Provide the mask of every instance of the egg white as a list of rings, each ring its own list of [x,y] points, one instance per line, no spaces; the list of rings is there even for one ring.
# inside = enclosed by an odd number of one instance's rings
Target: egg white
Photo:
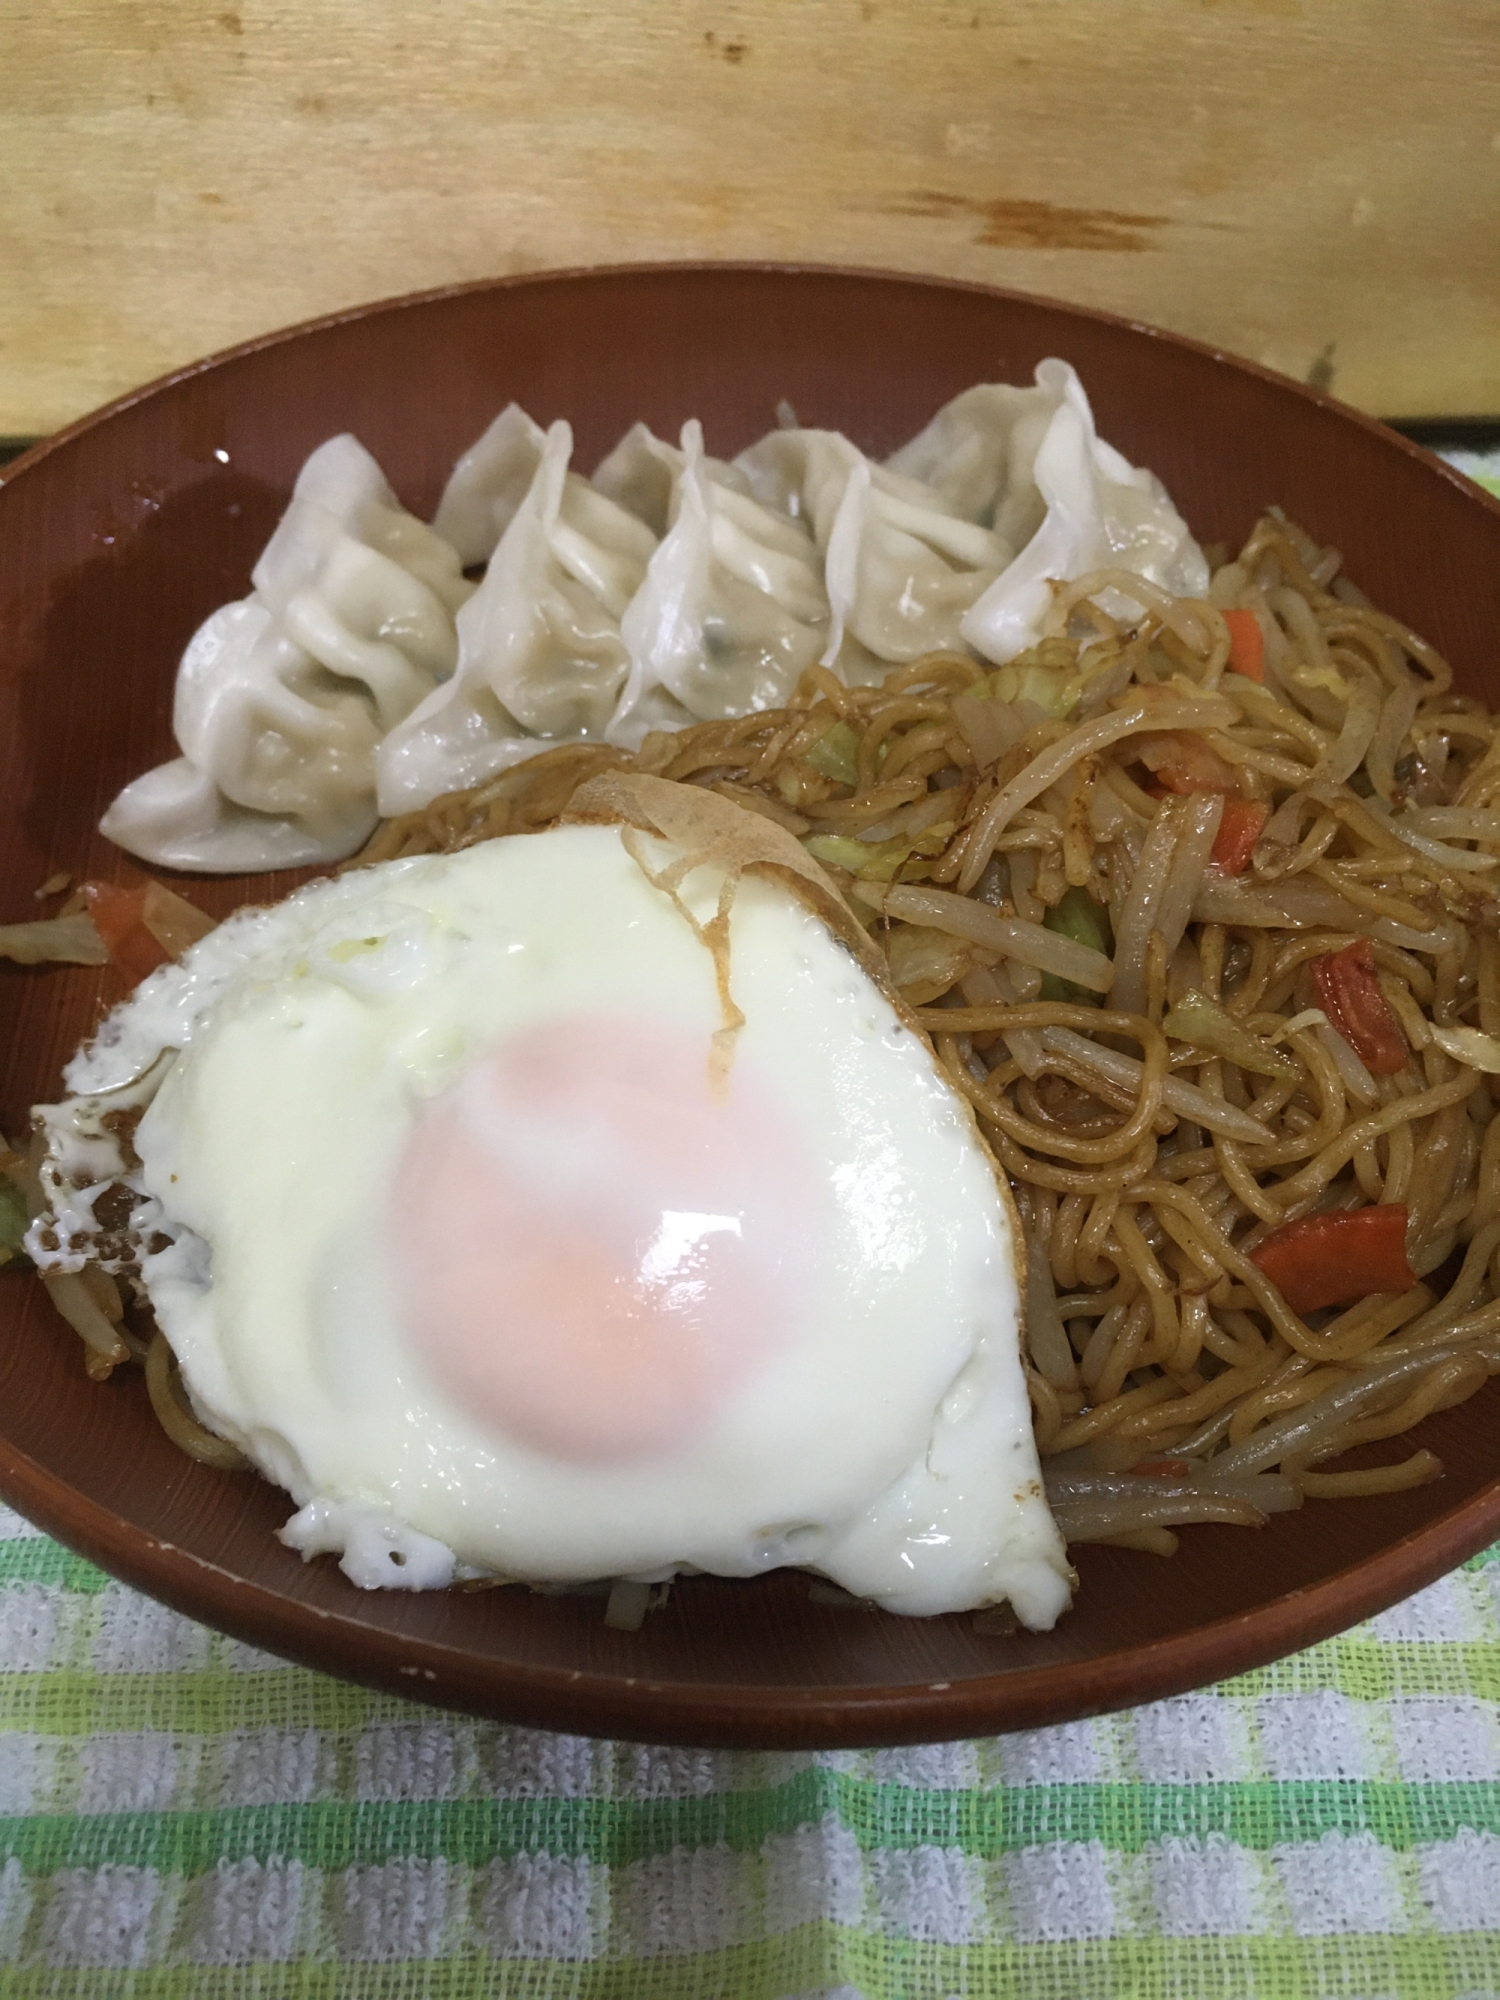
[[[334,1549],[356,1582],[420,1588],[468,1571],[545,1582],[696,1570],[739,1577],[798,1562],[897,1612],[936,1613],[1009,1599],[1027,1624],[1046,1629],[1068,1602],[1070,1571],[1042,1492],[1018,1348],[1020,1308],[1012,1217],[968,1114],[920,1042],[820,921],[780,887],[752,877],[738,885],[729,933],[732,995],[745,1016],[732,1059],[793,1125],[817,1195],[808,1202],[793,1324],[689,1437],[623,1462],[581,1461],[544,1450],[479,1417],[435,1372],[400,1310],[383,1219],[412,1120],[506,1037],[535,1024],[599,1012],[647,1018],[701,1039],[705,1058],[723,1018],[711,957],[680,910],[642,872],[615,828],[578,826],[382,865],[309,887],[283,905],[237,917],[139,989],[68,1073],[75,1092],[95,1094],[146,1070],[164,1048],[178,1050],[134,1137],[155,1243],[142,1276],[200,1415],[290,1493],[300,1511],[283,1535],[306,1553]],[[715,911],[720,881],[699,868],[681,894],[702,921]]]

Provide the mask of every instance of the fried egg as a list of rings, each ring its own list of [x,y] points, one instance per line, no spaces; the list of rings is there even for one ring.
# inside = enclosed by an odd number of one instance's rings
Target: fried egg
[[[777,881],[747,874],[735,885],[721,960],[707,948],[724,874],[699,864],[669,893],[670,844],[609,825],[570,826],[368,867],[235,917],[141,986],[68,1069],[69,1104],[47,1110],[55,1186],[84,1188],[56,1208],[57,1257],[80,1254],[111,1144],[103,1110],[149,1099],[133,1137],[142,1280],[202,1422],[234,1443],[296,1503],[282,1538],[306,1555],[332,1550],[355,1584],[422,1589],[471,1575],[550,1583],[699,1571],[737,1578],[800,1564],[895,1612],[929,1615],[1008,1600],[1028,1626],[1050,1628],[1070,1597],[1067,1558],[1043,1496],[1020,1358],[1016,1223],[970,1116],[917,1036],[818,915]]]

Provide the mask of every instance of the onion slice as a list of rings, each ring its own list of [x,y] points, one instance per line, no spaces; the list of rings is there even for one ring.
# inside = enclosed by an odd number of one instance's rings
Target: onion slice
[[[1009,959],[1061,977],[1097,993],[1109,992],[1116,970],[1105,954],[1028,920],[1003,917],[975,898],[925,886],[885,885],[856,878],[851,891],[858,900],[892,918],[958,936]]]
[[[0,926],[0,956],[23,964],[62,963],[101,965],[108,962],[109,953],[88,911],[78,911],[71,915]]]
[[[1322,883],[1296,879],[1263,886],[1206,875],[1199,880],[1194,893],[1191,912],[1193,921],[1256,928],[1324,928],[1365,935],[1404,950],[1432,955],[1463,948],[1461,935],[1439,923],[1427,932],[1388,918],[1372,917]]]
[[[1222,1132],[1227,1136],[1249,1145],[1272,1144],[1272,1133],[1246,1112],[1170,1074],[1162,1083],[1162,1104],[1178,1116]],[[1065,1027],[1048,1027],[1039,1031],[1043,1046],[1093,1071],[1123,1089],[1139,1092],[1144,1067],[1139,1059],[1100,1045]]]
[[[1469,1026],[1433,1024],[1430,1031],[1433,1042],[1462,1065],[1491,1074],[1500,1074],[1500,1039]]]
[[[1145,695],[1111,713],[1077,727],[1035,759],[995,796],[973,827],[958,887],[967,894],[979,879],[1005,829],[1018,812],[1056,784],[1081,759],[1133,735],[1151,731],[1178,730],[1189,731],[1229,727],[1235,716],[1230,702],[1215,696],[1177,701]]]

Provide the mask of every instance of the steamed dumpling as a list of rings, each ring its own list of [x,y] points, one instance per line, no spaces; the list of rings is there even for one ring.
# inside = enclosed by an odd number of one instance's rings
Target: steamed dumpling
[[[546,432],[524,496],[508,521],[481,585],[458,618],[459,666],[451,681],[436,689],[388,736],[379,753],[379,800],[387,815],[412,810],[444,793],[468,787],[556,741],[602,739],[613,716],[631,664],[619,624],[645,575],[658,542],[648,526],[570,471],[572,428],[560,420]]]
[[[594,472],[592,483],[600,491],[647,523],[658,537],[665,537],[674,514],[674,505],[685,461],[685,451],[656,436],[645,423],[635,423]],[[696,460],[700,475],[716,487],[751,497],[750,482],[738,468],[699,449]]]
[[[860,652],[888,665],[910,661],[936,649],[957,646],[963,616],[1010,560],[1013,550],[992,531],[963,516],[931,487],[876,465],[839,433],[791,429],[775,431],[735,460],[763,504],[786,509],[810,525],[824,559],[831,623],[822,661],[841,668],[849,679],[871,678]]]
[[[973,386],[948,402],[921,432],[885,461],[886,471],[928,485],[947,506],[971,521],[990,528],[1016,551],[1022,548],[1041,525],[1047,507],[1033,482],[1035,454],[1063,396],[1063,383],[1039,371],[1035,387],[990,383]]]
[[[381,733],[371,701],[331,674],[280,629],[266,604],[253,597],[223,605],[196,631],[180,662],[174,695],[173,728],[184,755],[144,774],[121,793],[101,820],[101,831],[126,849],[160,865],[205,872],[245,872],[312,864],[339,858],[358,849],[374,828],[373,758]]]
[[[252,594],[213,613],[191,640],[178,670],[172,727],[183,756],[135,780],[111,805],[100,826],[116,843],[154,863],[191,870],[233,872],[332,861],[355,851],[376,825],[374,760],[377,743],[454,668],[457,656],[456,611],[471,593],[456,553],[439,535],[401,508],[374,459],[351,436],[340,436],[314,451],[299,476],[291,503],[254,569]]]
[[[1027,510],[1041,514],[1023,549],[961,620],[961,635],[980,655],[1001,664],[1039,642],[1056,580],[1074,581],[1104,567],[1127,570],[1176,595],[1201,596],[1208,590],[1209,570],[1201,550],[1154,473],[1135,467],[1096,433],[1091,407],[1074,369],[1050,358],[1036,367],[1037,388],[1052,404],[1044,429],[1036,436],[1037,405],[1013,426],[1003,478],[994,502],[997,517],[1019,521]],[[1001,414],[1000,406],[975,389],[949,405],[898,457],[918,464],[967,423]],[[1120,593],[1108,593],[1099,600],[1109,613],[1128,619],[1136,608]],[[977,472],[966,499],[981,486]],[[985,456],[976,448],[975,465]]]
[[[452,655],[451,617],[472,593],[456,551],[440,532],[414,517],[401,506],[374,457],[351,435],[343,434],[329,440],[311,454],[298,475],[291,502],[251,575],[257,593],[277,610],[284,610],[296,593],[315,584],[345,542],[351,542],[393,564],[428,591],[450,615],[448,621],[432,620],[434,635],[441,624],[444,636],[430,641],[444,657]]]
[[[466,568],[486,564],[527,494],[543,454],[547,433],[514,401],[506,407],[455,464],[434,517],[433,528],[455,548]]]
[[[783,704],[828,641],[830,614],[817,547],[805,524],[760,505],[749,493],[743,476],[705,454],[700,423],[687,422],[677,452],[637,426],[596,475],[596,482],[635,496],[637,505],[670,523],[621,628],[632,662],[631,674],[608,732],[611,741],[636,746],[650,729],[668,726],[675,711],[683,721],[737,717]]]

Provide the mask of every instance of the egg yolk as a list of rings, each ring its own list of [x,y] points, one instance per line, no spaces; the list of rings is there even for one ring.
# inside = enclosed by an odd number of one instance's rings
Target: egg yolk
[[[591,1015],[526,1027],[491,1049],[455,1086],[421,1106],[393,1179],[387,1251],[410,1339],[436,1377],[479,1419],[542,1452],[573,1460],[624,1460],[662,1452],[700,1432],[729,1395],[789,1338],[810,1306],[819,1221],[831,1197],[814,1172],[794,1123],[742,1054],[715,1089],[706,1034],[638,1018]]]

